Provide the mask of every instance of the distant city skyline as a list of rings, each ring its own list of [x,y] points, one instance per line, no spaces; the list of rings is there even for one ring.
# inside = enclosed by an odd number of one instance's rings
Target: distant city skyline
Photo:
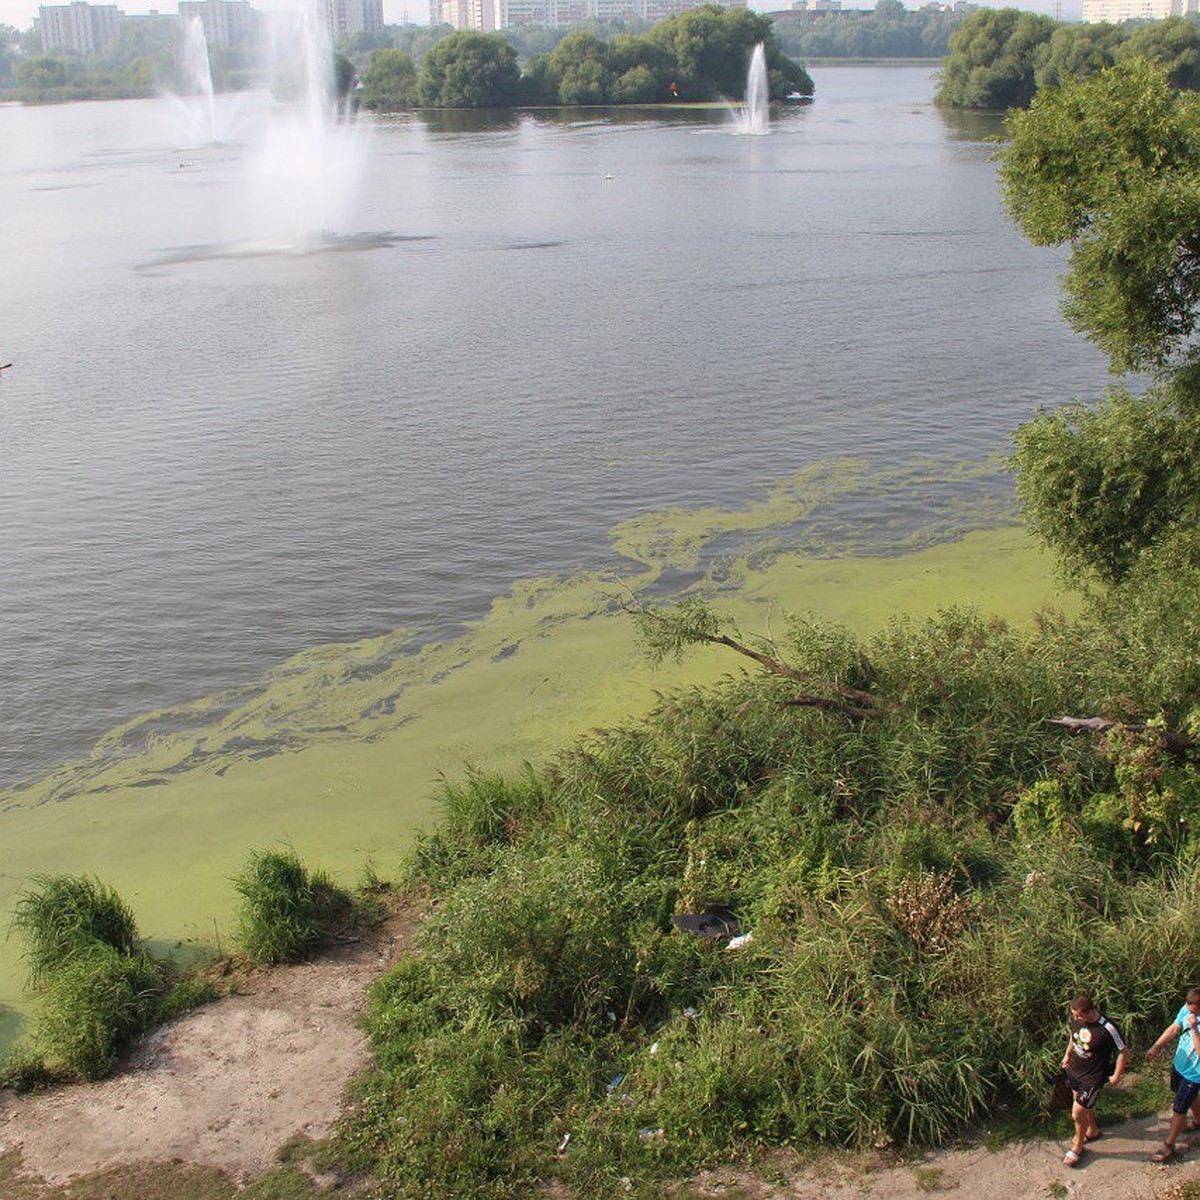
[[[428,24],[429,0],[383,0],[384,19],[387,24],[402,24],[406,19],[417,24]],[[1059,17],[1064,20],[1078,20],[1081,16],[1081,0],[1023,0],[1010,5],[994,4],[989,7],[1012,7]],[[37,0],[0,0],[0,23],[12,25],[23,31],[29,28],[37,16],[39,5]],[[116,0],[116,6],[128,16],[144,15],[153,10],[173,16],[178,12],[177,0]],[[251,0],[255,8],[265,12],[293,6],[284,0]],[[754,11],[768,12],[790,7],[790,3],[772,3],[768,0],[751,0],[750,6]],[[874,6],[869,0],[843,0],[844,8],[869,8]],[[905,7],[916,10],[924,5],[910,2]]]

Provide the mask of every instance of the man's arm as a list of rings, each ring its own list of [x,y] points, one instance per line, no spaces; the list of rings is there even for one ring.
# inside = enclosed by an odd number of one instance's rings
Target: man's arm
[[[1175,1022],[1171,1022],[1151,1047],[1147,1051],[1145,1056],[1149,1059],[1154,1058],[1161,1048],[1176,1037],[1181,1031],[1181,1027]]]
[[[1123,1047],[1119,1053],[1116,1059],[1114,1070],[1108,1081],[1110,1085],[1116,1085],[1120,1080],[1126,1068],[1128,1055],[1128,1049]]]

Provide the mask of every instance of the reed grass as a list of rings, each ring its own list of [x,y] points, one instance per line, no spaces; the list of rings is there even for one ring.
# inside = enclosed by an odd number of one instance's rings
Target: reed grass
[[[442,824],[416,847],[408,868],[435,902],[415,957],[402,963],[373,990],[367,1017],[378,1065],[338,1138],[339,1151],[402,1195],[511,1197],[555,1178],[578,1197],[655,1194],[662,1180],[764,1146],[932,1145],[1001,1113],[1036,1113],[1063,1044],[1068,1000],[1090,990],[1133,1039],[1151,1036],[1171,1015],[1182,987],[1200,978],[1200,956],[1190,942],[1200,890],[1185,802],[1153,840],[1130,824],[1117,761],[1099,742],[1049,732],[1045,716],[1089,711],[1108,691],[1112,664],[1097,678],[1096,626],[1046,616],[1024,632],[957,610],[928,622],[897,622],[863,645],[838,628],[795,621],[786,651],[797,670],[887,698],[872,719],[787,704],[798,684],[777,675],[667,696],[643,721],[593,734],[512,780],[478,773],[444,790]],[[670,917],[709,902],[733,905],[753,941],[736,952],[673,928]],[[1170,778],[1186,801],[1198,784],[1190,767]]]
[[[90,953],[97,942],[123,955],[132,954],[139,940],[134,916],[114,890],[93,877],[65,875],[41,875],[31,880],[31,886],[21,893],[15,907],[11,928],[23,938],[31,985],[36,986],[80,955]]]
[[[235,889],[242,898],[238,921],[238,935],[241,946],[249,958],[267,965],[300,961],[331,941],[350,919],[354,910],[354,902],[349,892],[338,886],[323,872],[308,869],[293,851],[271,849],[251,852],[233,881]]]

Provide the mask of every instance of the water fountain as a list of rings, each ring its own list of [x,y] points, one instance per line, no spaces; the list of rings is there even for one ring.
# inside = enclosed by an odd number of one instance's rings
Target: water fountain
[[[181,137],[189,147],[218,142],[216,107],[207,41],[202,21],[193,15],[184,23],[180,43],[177,75],[180,92],[168,94],[174,105]]]
[[[758,43],[754,48],[748,72],[745,101],[740,118],[740,125],[743,132],[754,135],[766,135],[769,127],[769,91],[765,51],[763,43]]]
[[[277,101],[268,114],[260,142],[250,150],[248,219],[256,226],[255,234],[299,253],[319,249],[348,230],[366,152],[365,133],[335,94],[332,42],[317,5],[304,4],[299,12],[275,14],[272,25],[272,91]]]

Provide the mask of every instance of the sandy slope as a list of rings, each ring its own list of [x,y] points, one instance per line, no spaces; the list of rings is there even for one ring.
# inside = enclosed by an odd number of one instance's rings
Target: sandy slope
[[[276,1149],[291,1136],[324,1137],[338,1115],[345,1083],[367,1063],[367,1041],[357,1025],[366,987],[406,943],[410,922],[402,918],[389,922],[379,938],[335,950],[317,962],[255,973],[243,979],[234,995],[203,1008],[145,1037],[124,1069],[113,1078],[44,1095],[22,1096],[0,1091],[0,1152],[20,1146],[24,1170],[54,1183],[124,1162],[177,1160],[220,1168],[236,1178],[250,1178],[276,1166]]]

